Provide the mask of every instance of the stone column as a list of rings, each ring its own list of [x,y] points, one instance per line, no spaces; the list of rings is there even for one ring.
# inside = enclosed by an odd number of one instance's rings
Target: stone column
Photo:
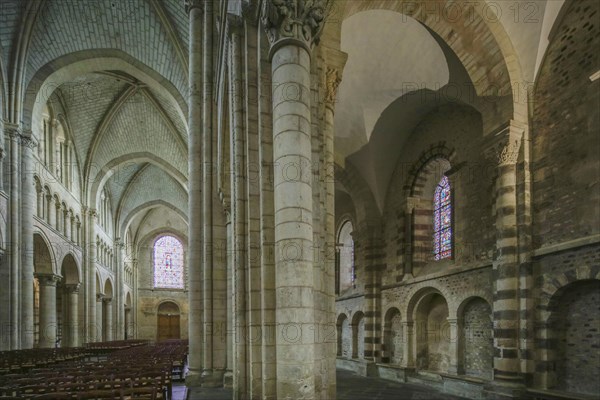
[[[6,154],[5,140],[4,135],[4,122],[2,118],[0,118],[0,191],[5,189],[4,188],[4,177],[3,164],[3,160]]]
[[[449,327],[447,332],[442,331],[442,340],[444,340],[446,335],[449,335],[450,344],[449,346],[450,360],[450,364],[447,373],[456,375],[459,374],[459,339],[458,320],[455,318],[447,318],[448,324],[449,322]]]
[[[403,356],[401,366],[405,368],[414,368],[414,354],[413,350],[415,345],[414,340],[414,321],[402,321],[402,331],[404,336],[403,338],[404,340],[402,344],[403,346]]]
[[[64,229],[67,240],[71,240],[72,224],[72,214],[70,210],[69,211],[65,210],[65,229]]]
[[[87,238],[86,243],[88,250],[86,278],[87,276],[87,290],[86,297],[88,301],[88,308],[87,329],[86,335],[88,341],[96,341],[98,336],[98,330],[96,314],[97,314],[96,295],[96,273],[97,251],[95,228],[97,213],[95,209],[89,209],[86,216],[87,230]]]
[[[65,286],[68,300],[67,324],[68,328],[68,340],[65,344],[66,347],[75,347],[79,346],[79,316],[78,312],[79,294],[79,284],[69,284]]]
[[[40,187],[39,190],[36,186],[36,193],[37,199],[36,197],[37,204],[36,202],[37,207],[36,212],[38,217],[43,219],[44,217],[44,193],[43,188]]]
[[[96,311],[96,326],[95,341],[101,342],[105,340],[104,335],[103,321],[104,313],[103,306],[104,294],[98,293],[96,295],[96,305],[95,303]]]
[[[34,139],[31,131],[25,131],[21,141],[21,168],[21,258],[21,315],[20,320],[21,328],[21,348],[33,348],[34,338],[34,307],[33,290],[34,270],[33,253],[34,249],[33,242],[33,227],[35,208],[35,185],[33,177],[35,172],[33,152],[37,145]]]
[[[312,48],[322,29],[325,6],[324,1],[306,2],[295,0],[280,4],[272,0],[265,0],[262,21],[271,45],[273,126],[274,193],[276,264],[276,317],[277,329],[276,344],[277,398],[313,399],[317,396],[315,362],[315,313],[313,255],[313,215],[311,126],[310,77]]]
[[[51,274],[38,274],[39,288],[40,289],[39,296],[39,347],[44,348],[54,348],[56,344],[57,332],[56,298],[56,286],[61,277]]]
[[[521,145],[523,130],[514,121],[510,121],[504,128],[489,138],[493,142],[488,154],[497,165],[496,194],[496,256],[493,261],[494,283],[494,300],[493,304],[494,322],[494,345],[495,349],[494,366],[494,381],[488,390],[490,398],[519,397],[523,395],[524,383],[520,364],[519,345],[519,276],[516,184],[517,180],[516,167]]]
[[[50,225],[54,224],[56,219],[56,206],[54,203],[54,198],[51,193],[46,195],[46,201],[47,199],[46,206],[47,204],[48,215],[46,215],[46,222]]]
[[[103,300],[105,316],[104,323],[105,323],[104,328],[104,341],[113,341],[113,309],[112,298],[104,298]]]
[[[62,212],[62,208],[60,202],[56,202],[55,207],[55,229],[60,233],[62,233],[62,223],[63,219]]]
[[[189,317],[189,375],[187,379],[188,384],[198,384],[202,368],[203,337],[202,326],[203,301],[202,286],[202,211],[202,166],[203,162],[202,143],[202,102],[203,98],[202,51],[203,2],[199,0],[186,0],[185,4],[189,19],[189,89],[188,96],[189,118],[188,122],[189,152],[189,233],[188,237],[189,303],[190,310]]]
[[[124,316],[124,302],[125,304],[124,291],[125,275],[122,263],[122,254],[124,246],[124,242],[119,238],[114,239],[114,246],[113,267],[115,271],[116,281],[116,308],[117,312],[116,319],[115,329],[112,331],[116,333],[114,339],[118,340],[123,339],[124,329],[120,329],[125,325]]]
[[[131,323],[130,316],[131,311],[131,307],[127,306],[125,306],[124,311],[124,340],[131,339],[131,337],[129,327]]]
[[[334,115],[337,91],[342,78],[342,71],[347,58],[347,54],[331,49],[324,49],[324,57],[326,65],[325,80],[325,121],[324,138],[325,152],[324,156],[325,194],[326,221],[325,226],[326,237],[325,241],[326,249],[324,253],[326,257],[326,282],[325,287],[332,291],[325,293],[329,296],[327,310],[329,321],[336,321],[335,298],[336,292],[335,283],[339,273],[336,269],[336,260],[339,256],[336,247],[335,202],[335,163],[334,140]],[[323,379],[328,382],[336,382],[336,371],[337,341],[326,343],[327,347],[325,357],[327,365],[327,372],[329,376]],[[330,384],[326,393],[327,398],[336,398],[336,384]]]
[[[21,270],[20,265],[20,251],[21,247],[20,224],[20,172],[21,168],[20,157],[20,145],[21,131],[18,125],[6,123],[5,128],[6,133],[10,141],[10,182],[9,191],[10,195],[8,207],[10,211],[8,220],[9,236],[8,240],[11,244],[10,261],[10,329],[10,348],[15,350],[20,348],[20,274]]]

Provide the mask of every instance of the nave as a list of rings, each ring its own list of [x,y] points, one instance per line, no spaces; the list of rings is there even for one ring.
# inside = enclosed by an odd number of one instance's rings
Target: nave
[[[187,363],[188,345],[187,341],[175,340],[153,343],[146,340],[121,340],[117,341],[89,343],[82,347],[8,351],[0,353],[0,399],[5,400],[19,399],[30,400],[44,399],[49,400],[123,400],[136,399],[159,400],[182,400],[182,390],[173,390],[173,382],[183,380]]]

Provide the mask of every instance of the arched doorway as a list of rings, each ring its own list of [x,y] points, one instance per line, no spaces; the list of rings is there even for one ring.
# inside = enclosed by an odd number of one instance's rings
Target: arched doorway
[[[175,302],[167,301],[160,304],[158,308],[157,329],[157,341],[173,339],[180,339],[180,311],[179,307]]]
[[[448,319],[449,312],[447,303],[444,297],[438,292],[432,292],[421,298],[418,303],[415,315],[416,343],[416,367],[420,370],[427,370],[437,372],[447,372],[451,361],[449,326]]]
[[[583,280],[568,285],[560,290],[552,300],[550,307],[552,311],[551,317],[549,318],[551,353],[555,367],[555,379],[549,384],[547,388],[574,393],[596,395],[600,392],[600,383],[597,378],[600,371],[598,364],[598,348],[600,344],[600,335],[597,330],[600,323],[600,280]]]
[[[400,312],[397,308],[393,307],[387,311],[384,320],[384,330],[383,357],[382,362],[398,365],[402,364],[403,350],[402,342],[403,338],[403,330],[401,322],[401,316]]]

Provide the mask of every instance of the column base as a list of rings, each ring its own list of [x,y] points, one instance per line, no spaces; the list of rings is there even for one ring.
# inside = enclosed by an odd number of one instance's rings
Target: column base
[[[201,386],[207,388],[212,388],[223,387],[224,381],[224,376],[225,370],[203,370],[201,376]]]
[[[518,399],[525,398],[526,390],[525,385],[521,383],[517,383],[505,382],[494,381],[486,385],[483,390],[484,398],[490,400],[497,400]]]
[[[224,373],[223,378],[223,387],[228,388],[232,388],[233,386],[233,372],[230,370],[228,370]]]
[[[201,373],[202,372],[198,371],[189,370],[185,378],[185,385],[188,387],[197,387],[201,386],[202,382],[202,378]]]
[[[414,279],[414,277],[412,273],[407,273],[403,275],[402,282],[404,282],[409,281]]]

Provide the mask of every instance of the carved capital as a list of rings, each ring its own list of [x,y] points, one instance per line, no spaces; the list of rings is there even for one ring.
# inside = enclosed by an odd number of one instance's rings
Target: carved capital
[[[91,220],[92,219],[96,219],[98,215],[97,210],[91,208],[87,210],[87,213]]]
[[[65,290],[69,293],[75,294],[79,292],[80,284],[78,283],[74,284],[69,284],[65,285]]]
[[[35,276],[38,280],[40,286],[56,286],[57,282],[61,280],[61,276],[53,274],[36,274]]]
[[[519,154],[524,131],[522,127],[518,126],[514,121],[510,121],[510,122],[497,131],[498,132],[492,136],[491,143],[486,152],[488,158],[492,160],[499,166],[511,165],[517,162]]]
[[[261,21],[271,45],[272,50],[280,45],[291,41],[296,42],[310,51],[314,45],[317,45],[325,22],[325,18],[327,14],[330,0],[264,0],[262,12]]]
[[[203,11],[204,7],[204,0],[184,0],[184,5],[186,13],[188,13],[189,14],[192,9],[199,9],[197,10]]]
[[[335,103],[338,89],[341,79],[338,69],[334,68],[328,67],[326,71],[326,88],[325,103],[327,106],[331,106]]]
[[[98,302],[102,302],[105,296],[105,295],[101,293],[97,293],[96,296],[96,301]]]

